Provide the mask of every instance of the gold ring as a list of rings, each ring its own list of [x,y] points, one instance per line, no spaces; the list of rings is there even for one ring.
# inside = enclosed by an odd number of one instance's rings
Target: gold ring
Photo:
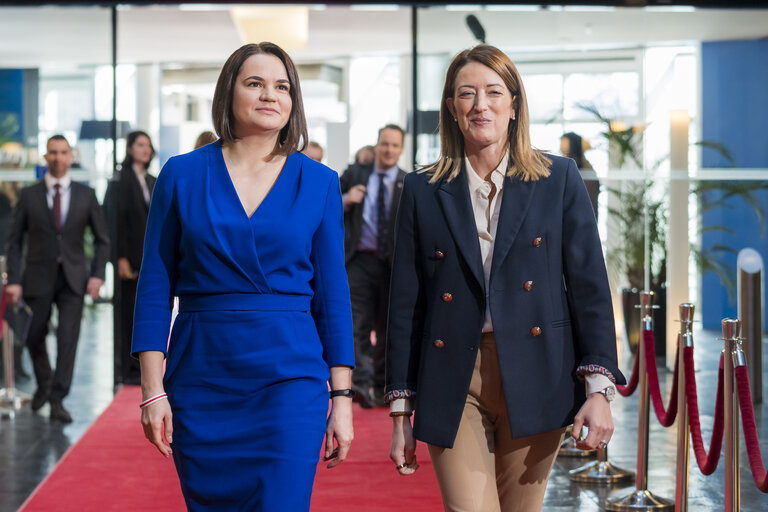
[[[399,472],[399,470],[404,468],[408,465],[406,464],[401,464],[396,466],[396,470],[398,470]]]

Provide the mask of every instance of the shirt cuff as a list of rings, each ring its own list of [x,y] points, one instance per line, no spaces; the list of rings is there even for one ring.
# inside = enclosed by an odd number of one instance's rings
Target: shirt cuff
[[[604,376],[612,382],[610,383],[615,383],[616,380],[612,373],[607,369],[601,366],[593,364],[582,365],[576,368],[576,376],[580,378],[583,382],[586,376],[593,374],[600,374]]]
[[[398,398],[390,402],[390,413],[397,412],[403,412],[408,413],[413,412],[412,399],[406,398]]]
[[[607,388],[615,388],[614,383],[608,378],[605,375],[598,373],[591,374],[585,375],[586,393],[588,397],[591,393],[600,392]]]

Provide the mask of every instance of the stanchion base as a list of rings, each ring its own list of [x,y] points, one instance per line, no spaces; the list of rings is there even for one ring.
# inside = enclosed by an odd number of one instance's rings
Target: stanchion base
[[[637,490],[630,495],[620,498],[607,500],[604,508],[608,511],[614,511],[618,512],[629,511],[674,511],[674,502],[660,497],[655,496],[647,490]]]
[[[636,477],[633,472],[614,466],[609,461],[594,461],[580,468],[569,471],[569,476],[572,482],[592,484],[611,485],[632,480]]]
[[[19,410],[23,404],[31,400],[31,396],[27,393],[21,392],[14,388],[0,388],[0,407],[5,408],[9,408]]]
[[[581,458],[590,458],[596,456],[597,450],[593,449],[582,450],[576,447],[576,442],[571,436],[561,444],[558,454],[558,457]]]

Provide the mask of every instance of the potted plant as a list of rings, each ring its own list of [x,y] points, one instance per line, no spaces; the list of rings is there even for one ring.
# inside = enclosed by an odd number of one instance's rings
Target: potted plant
[[[640,336],[640,316],[636,308],[639,304],[639,292],[645,288],[646,233],[649,258],[649,274],[650,290],[655,293],[654,304],[659,307],[654,315],[654,333],[657,356],[666,353],[666,280],[667,190],[663,181],[655,179],[655,173],[651,171],[647,180],[632,182],[625,182],[620,186],[608,188],[608,192],[615,200],[609,202],[609,213],[617,224],[622,237],[606,254],[606,263],[612,271],[625,276],[628,286],[622,290],[622,302],[627,339],[631,350],[635,351]],[[702,182],[691,185],[690,191],[697,199],[700,213],[720,206],[731,197],[739,196],[751,204],[764,233],[764,214],[756,194],[759,189],[768,188],[768,183],[718,181]],[[590,113],[605,124],[606,130],[601,133],[613,151],[616,166],[620,168],[630,162],[643,169],[641,151],[644,128],[625,128],[602,115],[594,105],[582,104],[580,108]],[[724,254],[738,252],[732,247],[716,246],[706,251],[696,244],[691,244],[690,250],[701,272],[715,272],[733,298],[735,287],[733,269],[722,260]],[[735,162],[727,148],[715,142],[703,141],[694,144],[716,151],[733,166]],[[708,230],[733,231],[729,226],[708,226]],[[655,171],[668,157],[664,157],[650,167]],[[645,222],[646,214],[648,227],[646,232]],[[721,194],[709,194],[718,190]]]

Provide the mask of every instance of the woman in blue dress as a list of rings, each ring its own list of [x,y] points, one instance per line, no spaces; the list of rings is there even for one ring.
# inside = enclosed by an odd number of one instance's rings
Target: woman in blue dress
[[[318,457],[325,436],[324,455],[332,468],[345,459],[353,436],[349,378],[354,361],[349,294],[344,265],[342,204],[337,173],[299,153],[299,144],[308,141],[298,74],[288,54],[272,43],[243,45],[226,61],[217,83],[213,103],[213,122],[220,140],[167,162],[158,178],[149,213],[143,263],[139,277],[132,350],[141,359],[142,421],[146,437],[167,457],[172,454],[189,511],[308,511]],[[168,341],[173,296],[179,296],[179,312]]]

